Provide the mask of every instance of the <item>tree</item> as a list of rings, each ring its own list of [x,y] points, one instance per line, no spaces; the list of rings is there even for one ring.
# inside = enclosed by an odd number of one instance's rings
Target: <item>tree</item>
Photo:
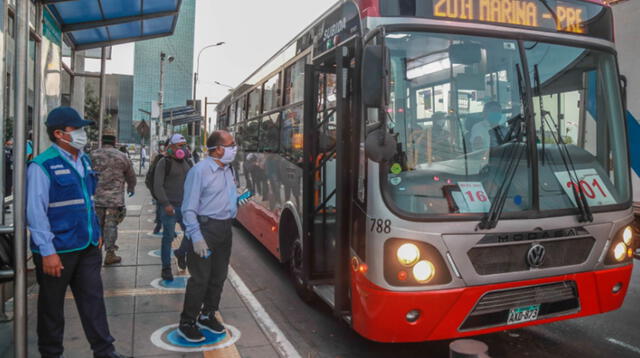
[[[89,83],[86,88],[85,97],[85,119],[94,121],[96,123],[87,129],[89,140],[88,141],[98,143],[99,127],[99,123],[100,103],[99,98],[92,86]],[[113,118],[111,114],[106,114],[104,118],[103,130],[107,128],[112,128],[112,122],[111,124]]]
[[[97,124],[99,119],[99,114],[100,106],[99,99],[91,85],[87,83],[85,94],[85,119],[95,121],[97,125],[90,126],[87,131],[90,142],[98,142],[98,129]]]

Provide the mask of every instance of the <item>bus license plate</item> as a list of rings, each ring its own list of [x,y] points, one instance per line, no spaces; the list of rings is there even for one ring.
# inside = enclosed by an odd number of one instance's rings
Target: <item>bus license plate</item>
[[[539,313],[540,305],[532,305],[528,306],[515,308],[510,309],[508,320],[507,324],[514,324],[526,322],[536,320]]]

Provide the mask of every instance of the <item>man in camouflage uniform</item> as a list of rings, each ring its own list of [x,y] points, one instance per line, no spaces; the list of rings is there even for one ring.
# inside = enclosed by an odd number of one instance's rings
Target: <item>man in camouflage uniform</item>
[[[118,226],[124,219],[126,215],[126,209],[124,201],[124,187],[126,181],[129,197],[133,196],[136,183],[136,178],[133,166],[127,155],[115,148],[116,138],[113,132],[105,132],[102,138],[103,142],[102,148],[92,151],[90,156],[95,170],[98,174],[98,184],[95,195],[96,212],[101,225],[106,253],[104,264],[109,265],[121,262],[121,258],[114,253],[119,247],[116,245]]]

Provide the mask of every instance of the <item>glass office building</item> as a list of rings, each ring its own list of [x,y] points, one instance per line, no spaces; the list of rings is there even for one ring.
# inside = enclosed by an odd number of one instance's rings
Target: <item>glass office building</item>
[[[167,37],[137,42],[135,46],[133,90],[133,115],[134,125],[140,121],[149,119],[149,115],[142,111],[151,112],[152,101],[157,101],[160,84],[160,53],[164,52],[167,56],[174,56],[174,62],[165,61],[164,66],[165,77],[164,86],[164,107],[168,108],[186,105],[186,101],[192,98],[194,37],[195,27],[195,0],[183,0],[174,34]]]

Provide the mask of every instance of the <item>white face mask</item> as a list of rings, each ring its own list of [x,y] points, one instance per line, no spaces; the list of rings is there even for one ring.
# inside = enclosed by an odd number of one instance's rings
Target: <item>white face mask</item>
[[[236,156],[237,152],[237,146],[233,146],[229,147],[221,147],[224,149],[224,153],[222,157],[218,160],[224,164],[229,164],[233,162]]]
[[[85,145],[86,145],[88,141],[87,134],[85,130],[81,128],[80,128],[70,132],[64,132],[70,135],[72,139],[70,142],[65,140],[66,139],[60,139],[63,141],[67,143],[73,147],[79,150],[83,149]]]

